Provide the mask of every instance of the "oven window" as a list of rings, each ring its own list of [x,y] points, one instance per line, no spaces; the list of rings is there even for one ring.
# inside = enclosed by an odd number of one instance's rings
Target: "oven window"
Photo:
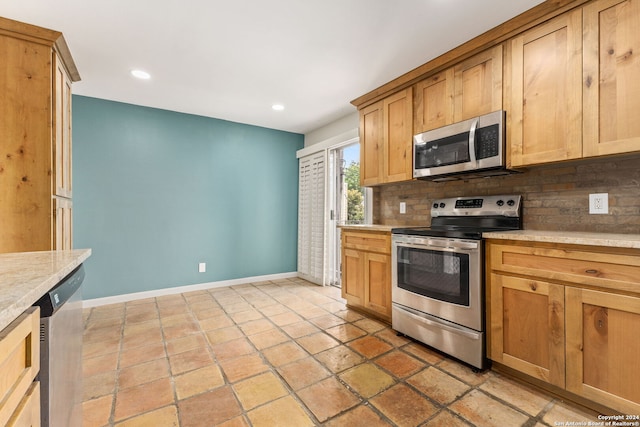
[[[465,306],[469,306],[469,255],[465,254],[413,248],[400,246],[397,250],[397,275],[398,287],[417,294],[431,298]]]

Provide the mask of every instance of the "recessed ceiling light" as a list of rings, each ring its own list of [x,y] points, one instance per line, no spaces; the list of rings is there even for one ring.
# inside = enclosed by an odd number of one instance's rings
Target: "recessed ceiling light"
[[[150,74],[142,70],[136,69],[132,70],[131,69],[131,73],[134,77],[145,80],[150,79]]]
[[[284,110],[284,105],[280,104],[274,104],[273,106],[272,104],[272,109],[276,111],[280,111]]]

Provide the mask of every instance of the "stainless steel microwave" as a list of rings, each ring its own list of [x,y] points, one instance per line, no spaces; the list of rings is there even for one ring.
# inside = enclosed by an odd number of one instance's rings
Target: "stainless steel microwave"
[[[415,135],[413,141],[414,150],[413,154],[414,166],[413,174],[414,178],[437,181],[442,181],[507,174],[514,172],[506,169],[505,148],[505,135],[504,131],[505,111],[497,111],[488,114]]]

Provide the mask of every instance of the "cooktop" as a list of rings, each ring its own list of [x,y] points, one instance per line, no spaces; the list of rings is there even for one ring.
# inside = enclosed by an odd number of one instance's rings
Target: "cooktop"
[[[432,219],[431,226],[394,228],[392,234],[470,239],[480,240],[483,232],[494,231],[516,230],[522,228],[521,215],[521,195],[505,195],[503,196],[462,197],[434,200],[431,209],[431,215]]]

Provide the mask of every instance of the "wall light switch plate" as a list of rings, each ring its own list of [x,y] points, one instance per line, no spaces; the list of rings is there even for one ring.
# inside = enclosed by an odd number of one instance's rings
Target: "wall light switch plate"
[[[198,272],[202,273],[206,272],[206,263],[202,262],[198,264]]]
[[[400,214],[405,214],[406,212],[406,202],[400,202],[400,208],[399,206]]]
[[[608,214],[608,193],[598,193],[594,194],[589,194],[589,214]]]

